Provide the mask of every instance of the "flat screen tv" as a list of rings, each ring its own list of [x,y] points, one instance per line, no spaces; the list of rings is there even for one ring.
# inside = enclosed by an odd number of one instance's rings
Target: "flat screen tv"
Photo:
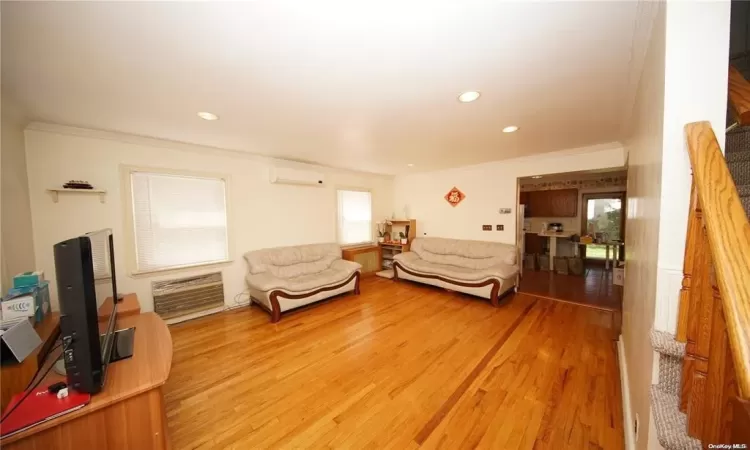
[[[104,384],[115,338],[115,329],[118,297],[117,292],[114,247],[111,229],[105,229],[60,242],[54,246],[55,266],[60,313],[60,322],[67,381],[68,386],[75,390],[92,394],[99,392]],[[102,293],[106,300],[113,302],[111,314],[100,336],[96,287],[104,288],[106,292]]]

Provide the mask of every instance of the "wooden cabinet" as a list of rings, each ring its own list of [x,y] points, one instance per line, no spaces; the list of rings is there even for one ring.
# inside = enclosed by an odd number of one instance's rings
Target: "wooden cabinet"
[[[545,239],[537,234],[529,233],[525,233],[525,254],[544,254],[544,243]]]
[[[362,265],[361,272],[363,276],[372,275],[381,270],[381,248],[377,245],[369,245],[365,246],[345,249],[342,250],[342,259],[356,262]]]
[[[578,189],[561,189],[563,190],[535,191],[525,193],[527,201],[527,217],[543,217],[547,218],[562,217],[576,217],[578,214]]]
[[[520,192],[520,194],[519,203],[528,207],[529,203],[529,192]]]

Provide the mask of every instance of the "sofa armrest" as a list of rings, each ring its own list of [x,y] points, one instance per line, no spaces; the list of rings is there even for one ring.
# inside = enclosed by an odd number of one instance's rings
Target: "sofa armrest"
[[[403,263],[407,263],[420,259],[418,255],[414,252],[405,252],[395,255],[394,256],[394,261],[398,261]]]
[[[338,270],[344,270],[352,273],[361,269],[363,267],[359,263],[352,261],[341,259],[335,259],[331,265],[331,268]]]
[[[274,289],[283,287],[286,283],[283,279],[277,277],[268,272],[262,272],[257,274],[248,274],[246,277],[246,281],[249,287],[265,292],[270,291]]]

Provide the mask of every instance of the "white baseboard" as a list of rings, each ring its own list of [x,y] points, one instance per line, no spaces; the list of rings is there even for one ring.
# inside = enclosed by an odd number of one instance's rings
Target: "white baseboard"
[[[625,445],[625,450],[635,450],[635,445],[636,437],[633,428],[633,416],[630,397],[630,386],[629,382],[626,357],[624,343],[622,335],[620,335],[617,345],[620,370],[621,390],[623,414],[623,426]]]

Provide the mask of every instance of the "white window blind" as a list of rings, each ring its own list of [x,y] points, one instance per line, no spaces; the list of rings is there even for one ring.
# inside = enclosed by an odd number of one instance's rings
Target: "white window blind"
[[[346,245],[368,242],[372,242],[372,214],[371,193],[365,191],[337,190],[338,206],[338,236],[339,244]]]
[[[137,271],[150,271],[219,262],[228,260],[228,240],[225,180],[217,178],[207,178],[140,172],[131,172],[131,178]]]

